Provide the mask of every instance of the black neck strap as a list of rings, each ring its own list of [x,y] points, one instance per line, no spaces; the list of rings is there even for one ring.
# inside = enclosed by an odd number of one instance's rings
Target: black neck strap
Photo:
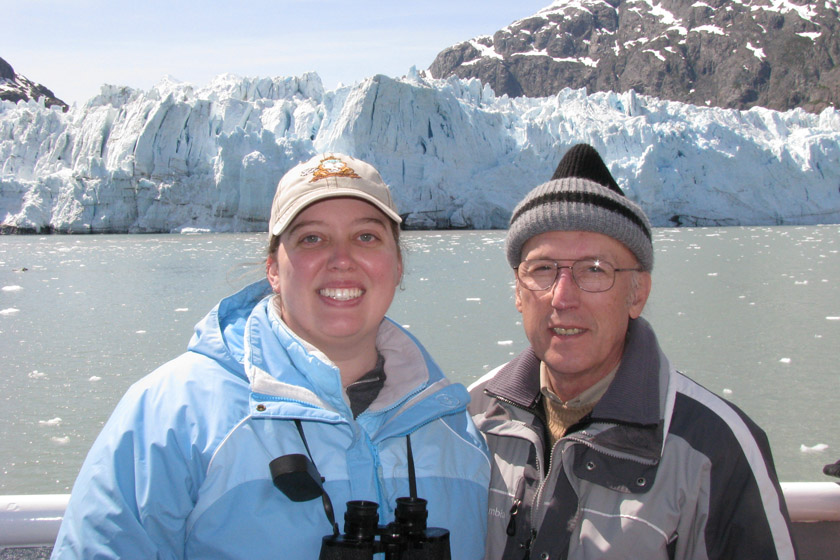
[[[417,496],[416,479],[415,468],[411,443],[410,434],[406,434],[407,459],[408,463],[409,489],[411,498],[416,500]]]
[[[340,533],[338,526],[335,520],[335,515],[331,500],[325,488],[322,485],[321,490],[322,490],[321,495],[325,513],[333,529],[334,536],[338,536]],[[295,424],[308,455],[311,462],[314,466],[314,461],[306,439],[300,419],[295,419]],[[321,483],[325,482],[325,478],[321,476],[319,472],[318,476],[321,478]]]

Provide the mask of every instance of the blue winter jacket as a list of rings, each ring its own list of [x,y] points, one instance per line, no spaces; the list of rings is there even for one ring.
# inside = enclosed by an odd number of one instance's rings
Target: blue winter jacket
[[[292,334],[272,309],[269,284],[262,280],[221,301],[198,325],[187,352],[133,385],[122,399],[89,452],[77,480],[53,552],[53,558],[112,558],[317,559],[323,536],[332,533],[321,499],[295,503],[274,486],[268,464],[278,456],[307,453],[294,419],[299,419],[314,462],[323,479],[341,528],[347,500],[368,500],[380,503],[380,523],[392,522],[395,499],[409,495],[406,435],[411,434],[418,497],[428,500],[428,526],[449,529],[453,560],[483,558],[490,465],[485,445],[465,409],[470,397],[463,386],[449,382],[425,350],[411,335],[386,318],[381,325],[376,345],[385,359],[386,383],[373,403],[354,420],[336,368],[321,352]]]

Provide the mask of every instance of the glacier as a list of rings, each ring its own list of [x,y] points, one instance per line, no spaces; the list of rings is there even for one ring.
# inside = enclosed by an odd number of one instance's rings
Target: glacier
[[[104,84],[98,96],[65,112],[36,101],[0,102],[0,229],[4,232],[58,233],[233,232],[266,231],[270,204],[278,179],[295,164],[319,152],[343,152],[373,163],[390,186],[408,229],[455,228],[506,229],[512,208],[530,189],[549,178],[566,149],[582,141],[596,147],[627,196],[641,205],[655,227],[840,223],[840,113],[831,107],[816,115],[798,109],[782,113],[757,107],[746,111],[694,106],[628,93],[592,93],[567,88],[556,95],[540,99],[499,96],[475,79],[436,80],[413,68],[404,77],[377,76],[327,92],[316,72],[294,77],[250,78],[224,74],[201,88],[166,77],[148,92]]]

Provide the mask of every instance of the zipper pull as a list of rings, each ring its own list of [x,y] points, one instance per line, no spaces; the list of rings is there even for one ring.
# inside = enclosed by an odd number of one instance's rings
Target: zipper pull
[[[521,499],[517,498],[514,501],[509,513],[509,522],[506,531],[507,535],[513,537],[516,533],[516,517],[518,513],[521,503]]]

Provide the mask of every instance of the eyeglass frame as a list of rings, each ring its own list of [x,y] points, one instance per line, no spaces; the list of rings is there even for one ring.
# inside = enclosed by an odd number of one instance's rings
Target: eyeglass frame
[[[569,269],[573,281],[576,286],[583,291],[589,293],[603,293],[612,289],[615,285],[616,276],[615,273],[628,271],[641,272],[644,270],[640,267],[630,268],[618,268],[613,266],[610,262],[595,258],[571,260],[567,259],[572,261],[571,265],[561,265],[558,261],[550,259],[532,259],[523,261],[513,269],[515,270],[516,278],[525,289],[535,292],[543,292],[552,290],[556,285],[560,277],[562,268]],[[599,265],[606,264],[613,270],[612,281],[609,287],[601,290],[593,290],[585,288],[581,285],[575,273],[574,267],[580,263],[594,263]],[[554,266],[554,279],[546,288],[531,288],[521,279],[519,269],[521,265],[530,262],[541,262],[552,263]]]

